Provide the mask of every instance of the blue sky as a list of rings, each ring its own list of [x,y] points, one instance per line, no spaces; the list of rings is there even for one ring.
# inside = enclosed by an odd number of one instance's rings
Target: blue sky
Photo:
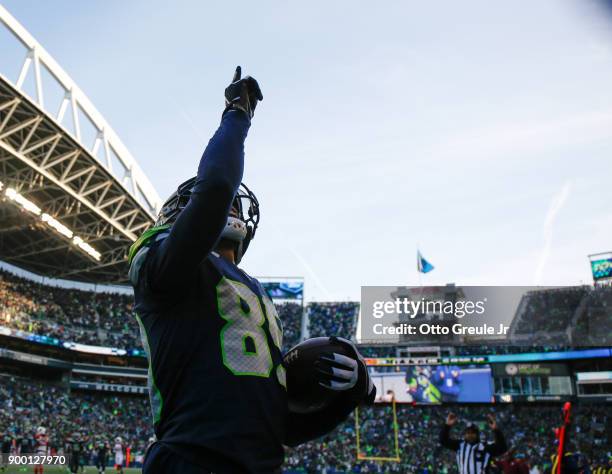
[[[426,284],[551,285],[590,282],[589,253],[612,250],[612,26],[592,3],[560,0],[504,2],[298,2],[210,2],[2,0],[3,5],[36,37],[81,87],[131,151],[163,197],[180,182],[194,174],[201,152],[217,125],[223,105],[223,91],[237,63],[260,81],[264,96],[247,141],[245,182],[258,194],[262,207],[262,223],[243,266],[253,275],[305,276],[307,299],[358,299],[361,285],[418,285],[415,257],[417,244],[436,269],[421,280]],[[20,64],[4,61],[2,72],[15,80]]]

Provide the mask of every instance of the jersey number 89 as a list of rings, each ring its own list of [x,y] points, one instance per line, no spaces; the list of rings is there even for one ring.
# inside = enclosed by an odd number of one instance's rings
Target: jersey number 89
[[[242,283],[223,278],[216,287],[218,310],[219,314],[226,322],[221,331],[220,335],[223,363],[234,375],[269,377],[273,366],[273,362],[265,331],[263,326],[267,318],[271,336],[275,344],[280,350],[282,335],[277,322],[276,311],[273,304],[264,297],[265,314],[258,297],[251,289]]]

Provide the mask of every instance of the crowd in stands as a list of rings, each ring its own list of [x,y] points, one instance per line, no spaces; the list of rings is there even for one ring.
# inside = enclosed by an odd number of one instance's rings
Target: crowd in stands
[[[140,334],[133,312],[133,298],[130,294],[93,292],[47,285],[20,277],[0,269],[0,325],[58,340],[126,349],[141,348]],[[524,352],[546,352],[565,349],[570,346],[591,345],[609,345],[612,332],[612,286],[591,287],[581,286],[529,292],[524,298],[513,333],[517,338],[506,344],[462,346],[456,348],[456,355],[482,355]],[[309,337],[336,335],[351,339],[355,335],[359,306],[357,302],[323,303],[313,302],[305,306]],[[284,352],[299,342],[302,334],[302,305],[290,303],[277,304],[278,313],[284,328]],[[362,354],[367,357],[394,357],[397,349],[390,346],[362,347]],[[522,340],[522,336],[537,334],[537,346]],[[567,331],[568,327],[574,327],[574,332]]]
[[[438,437],[449,409],[444,406],[419,406],[397,405],[398,437],[398,450],[396,454],[392,407],[388,405],[362,409],[359,413],[360,456],[367,458],[388,458],[384,461],[357,459],[356,430],[354,415],[331,433],[316,441],[288,450],[286,458],[286,472],[297,473],[321,473],[325,468],[327,473],[399,473],[432,474],[456,472],[454,453],[440,447]],[[481,432],[492,441],[491,434],[484,422],[487,413],[494,413],[510,448],[514,449],[514,456],[525,458],[532,468],[537,465],[539,473],[550,472],[551,456],[555,451],[554,428],[560,426],[561,410],[559,405],[529,406],[521,405],[479,406],[453,406],[451,410],[459,416],[460,422],[453,430],[453,436],[460,438],[463,430],[467,423],[483,424]],[[612,415],[605,405],[578,405],[574,410],[574,422],[568,435],[572,442],[572,449],[585,455],[591,465],[612,468],[612,447],[609,430]],[[501,473],[498,468],[492,467],[491,473]],[[391,460],[398,455],[399,461]]]
[[[283,327],[283,346],[282,351],[285,353],[300,341],[301,337],[302,322],[303,308],[301,304],[290,302],[286,302],[284,303],[276,304],[276,308]]]
[[[117,346],[124,348],[140,347],[140,338],[132,307],[133,297],[127,294],[86,291],[46,285],[0,270],[0,324],[11,328],[60,340],[94,345]]]
[[[449,410],[449,406],[396,405],[398,447],[396,451],[392,404],[362,408],[332,432],[318,440],[287,450],[284,472],[289,473],[341,473],[403,473],[430,474],[455,472],[454,454],[440,447],[438,436]],[[143,397],[114,396],[68,392],[65,388],[18,377],[0,376],[0,440],[10,438],[19,443],[23,452],[31,452],[34,433],[38,425],[48,428],[51,447],[57,451],[63,448],[67,438],[79,432],[85,442],[87,463],[93,463],[94,448],[99,440],[111,441],[118,435],[133,453],[142,453],[152,434],[148,401]],[[453,435],[459,438],[467,422],[481,425],[482,436],[490,438],[491,434],[484,421],[488,413],[494,413],[511,449],[542,472],[550,472],[550,457],[555,451],[554,429],[561,421],[561,405],[509,405],[456,405],[451,408],[459,417],[459,425],[453,429]],[[593,466],[612,466],[611,413],[607,405],[577,404],[573,410],[573,422],[568,435],[572,450],[582,452]],[[359,420],[360,458],[387,458],[387,460],[358,459],[355,416]]]
[[[580,309],[579,313],[576,320],[572,343],[582,345],[610,345],[612,330],[612,285],[606,285],[597,287],[587,295],[587,301]]]
[[[583,299],[587,294],[588,287],[580,286],[534,291],[530,292],[524,296],[523,305],[523,310],[519,310],[514,335],[531,335],[539,334],[539,339],[546,339],[552,342],[567,342],[565,331],[570,325],[578,307]]]
[[[397,405],[398,452],[395,448],[393,414],[391,405],[379,405],[363,409],[325,437],[287,451],[285,472],[379,472],[432,474],[454,472],[454,456],[440,448],[437,437],[447,412],[447,407]],[[0,376],[0,437],[17,439],[27,452],[37,426],[49,426],[52,446],[60,450],[67,437],[78,431],[93,456],[93,445],[103,437],[106,441],[120,435],[134,452],[142,452],[152,434],[148,402],[145,398],[72,392],[65,387],[12,376]],[[133,313],[133,297],[125,294],[91,292],[45,285],[0,270],[0,325],[32,333],[80,343],[128,348],[140,347],[140,337]],[[612,305],[612,287],[576,287],[533,292],[524,297],[520,318],[515,324],[515,334],[566,334],[568,327],[574,326],[574,338],[580,338],[581,345],[609,345]],[[494,412],[511,446],[541,472],[549,468],[554,442],[553,428],[560,422],[559,405],[519,405],[453,406],[464,424],[469,421],[482,422],[488,412]],[[607,405],[577,405],[571,435],[575,449],[580,451],[595,465],[612,467],[610,430],[612,415]],[[333,335],[349,338],[354,337],[359,309],[357,302],[311,303],[305,306],[309,337]],[[456,347],[453,352],[458,355],[483,355],[525,352],[547,352],[567,349],[573,341],[549,339],[535,345],[506,344],[493,346],[479,345]],[[302,330],[302,306],[293,302],[276,305],[284,330],[284,352],[300,341]],[[398,346],[359,346],[363,357],[395,357],[399,354]],[[81,374],[75,380],[109,382],[109,379]],[[359,416],[360,455],[358,460],[356,442],[356,425],[354,416]],[[139,383],[118,378],[110,383]],[[377,461],[366,458],[396,458],[400,460]]]
[[[141,340],[138,327],[133,311],[133,297],[129,294],[96,292],[65,288],[43,284],[21,277],[0,269],[0,325],[61,341],[126,349],[141,348]],[[287,302],[276,306],[284,328],[283,349],[287,350],[299,342],[301,336],[302,320],[302,308],[301,304]]]
[[[310,303],[307,307],[309,337],[330,336],[334,335],[350,339],[354,336],[356,329],[356,325],[359,307],[358,303],[354,302],[342,302],[338,303]]]
[[[34,453],[34,436],[38,426],[45,427],[49,436],[50,448],[58,452],[63,449],[68,439],[78,433],[86,448],[86,459],[92,464],[93,450],[100,440],[112,444],[115,437],[121,437],[125,445],[130,447],[133,453],[143,453],[149,438],[153,436],[151,414],[147,400],[143,397],[130,397],[105,394],[69,393],[65,387],[18,377],[0,375],[0,441],[9,440],[12,445],[23,453]]]

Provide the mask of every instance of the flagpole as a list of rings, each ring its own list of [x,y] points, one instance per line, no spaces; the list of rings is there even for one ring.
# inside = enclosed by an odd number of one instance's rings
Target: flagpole
[[[419,281],[419,290],[420,288],[419,294],[422,299],[423,291],[422,276],[422,272],[419,268],[421,256],[419,246],[417,243],[417,270]]]
[[[419,280],[420,296],[422,299],[423,295],[423,289],[422,276],[422,272],[418,271],[419,275]]]

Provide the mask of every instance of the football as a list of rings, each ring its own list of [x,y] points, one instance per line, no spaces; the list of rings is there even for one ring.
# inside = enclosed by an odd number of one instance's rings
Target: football
[[[332,337],[317,337],[303,341],[292,348],[284,357],[284,363],[287,373],[287,386],[289,402],[289,407],[292,412],[304,414],[317,412],[332,403],[340,393],[328,389],[320,385],[319,381],[323,375],[318,371],[317,362],[320,356],[327,354],[338,353],[355,359],[353,351],[345,344]]]

